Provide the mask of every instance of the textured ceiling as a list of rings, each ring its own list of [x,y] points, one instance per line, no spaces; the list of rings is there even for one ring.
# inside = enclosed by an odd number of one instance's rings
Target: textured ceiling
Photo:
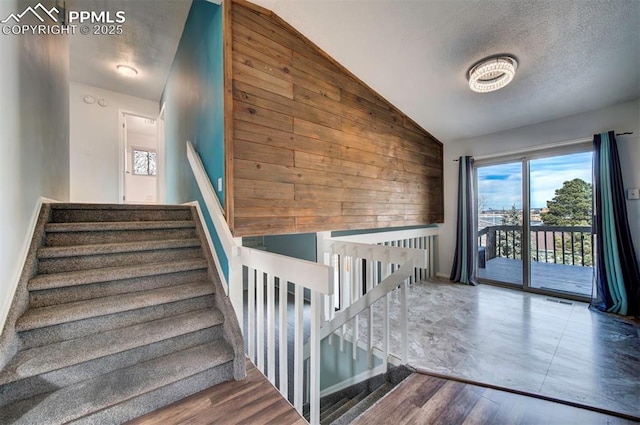
[[[66,0],[67,10],[106,11],[115,12],[121,10],[125,11],[126,22],[122,25],[123,35],[83,35],[78,32],[70,37],[70,80],[158,102],[164,88],[192,0]],[[123,77],[115,71],[116,65],[121,63],[134,66],[140,74],[133,78]]]
[[[640,97],[640,1],[636,0],[553,0],[549,1],[499,0],[410,1],[400,0],[375,1],[295,0],[254,0],[259,4],[271,9],[443,142],[495,132],[595,109]],[[508,52],[518,59],[520,66],[513,82],[501,91],[480,95],[469,90],[466,75],[468,68],[483,57]]]
[[[443,142],[501,131],[599,108],[640,97],[640,1],[636,0],[534,0],[253,0],[277,13],[360,78]],[[124,36],[73,36],[70,43],[72,80],[153,100],[160,99],[191,0],[67,0],[68,8],[80,3],[83,9],[104,10],[126,9],[127,17]],[[508,52],[518,59],[520,66],[513,82],[503,90],[487,94],[478,94],[469,90],[466,75],[468,68],[482,57]],[[137,79],[124,79],[113,72],[115,65],[122,62],[133,63],[141,72]]]

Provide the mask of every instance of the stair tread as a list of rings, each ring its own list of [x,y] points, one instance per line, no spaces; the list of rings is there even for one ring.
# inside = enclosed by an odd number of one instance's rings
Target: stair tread
[[[174,353],[105,374],[55,391],[43,397],[39,396],[36,403],[14,423],[18,424],[49,423],[65,423],[91,414],[146,393],[150,392],[233,360],[234,356],[232,348],[223,340],[216,341]],[[1,416],[11,416],[12,404],[0,410]]]
[[[155,250],[160,249],[166,249],[192,247],[200,246],[200,241],[196,238],[190,238],[188,239],[176,239],[128,242],[77,245],[61,246],[46,246],[38,249],[37,254],[38,258],[42,259],[47,258],[57,258],[86,255],[108,254]]]
[[[108,267],[59,273],[41,274],[31,279],[28,284],[28,289],[31,291],[73,286],[77,285],[111,281],[160,274],[170,273],[178,271],[191,270],[206,268],[208,264],[204,258],[196,259],[181,260],[128,266]]]
[[[365,390],[355,397],[351,399],[346,403],[337,409],[332,413],[326,416],[323,422],[329,424],[330,424],[352,408],[365,398],[368,394]]]
[[[386,381],[385,383],[369,394],[358,403],[342,415],[341,417],[334,420],[339,424],[346,423],[350,423],[370,408],[386,395],[390,391],[396,386]]]
[[[339,409],[345,404],[349,402],[350,398],[346,397],[344,397],[335,403],[330,406],[327,406],[320,414],[320,419],[321,423],[324,422],[326,417],[330,416],[334,412]]]
[[[178,228],[192,228],[196,226],[193,220],[184,221],[182,220],[176,220],[174,221],[132,221],[110,222],[80,222],[58,223],[47,223],[45,226],[45,232],[69,232],[92,231],[106,231],[129,230],[173,229]]]
[[[51,208],[58,210],[72,209],[75,210],[189,210],[191,206],[179,205],[157,204],[148,205],[150,204],[102,204],[80,203],[51,203]]]
[[[157,289],[98,298],[87,300],[32,309],[27,310],[16,322],[16,330],[21,331],[49,326],[94,317],[126,311],[207,295],[214,294],[215,290],[214,285],[207,282],[197,282],[182,285],[165,287]]]
[[[0,385],[48,372],[102,357],[132,349],[203,329],[219,325],[224,322],[224,317],[218,309],[212,308],[190,312],[87,336],[21,351],[16,355],[0,374]]]

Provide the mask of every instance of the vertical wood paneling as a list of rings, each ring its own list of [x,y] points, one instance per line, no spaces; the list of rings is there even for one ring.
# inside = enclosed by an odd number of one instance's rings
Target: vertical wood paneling
[[[226,94],[232,104],[228,110],[233,126],[230,136],[233,147],[227,151],[227,167],[233,171],[233,216],[231,222],[235,236],[347,229],[375,228],[425,224],[443,221],[442,144],[272,12],[241,0],[225,2],[232,9],[225,14],[230,20],[226,41],[231,40],[230,58],[225,57],[225,70],[232,74]]]

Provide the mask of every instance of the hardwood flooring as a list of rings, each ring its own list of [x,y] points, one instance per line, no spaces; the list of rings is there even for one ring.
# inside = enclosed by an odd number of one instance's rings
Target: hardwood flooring
[[[251,362],[247,360],[247,378],[241,381],[230,381],[207,389],[175,403],[129,422],[128,425],[175,425],[180,424],[203,425],[207,424],[226,425],[235,425],[246,424],[303,425],[307,423],[256,368]]]
[[[393,391],[354,422],[355,425],[387,424],[393,425],[410,424],[483,425],[505,424],[514,425],[522,424],[551,425],[558,424],[567,425],[574,424],[587,425],[608,424],[606,425],[638,424],[633,421],[559,403],[512,393],[422,374],[416,373],[408,378]]]

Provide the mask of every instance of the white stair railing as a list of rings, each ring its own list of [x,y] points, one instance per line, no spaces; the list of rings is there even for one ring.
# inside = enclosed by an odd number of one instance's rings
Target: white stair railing
[[[410,284],[427,278],[431,278],[435,276],[435,256],[438,231],[438,227],[428,227],[424,228],[369,233],[336,237],[332,237],[335,240],[371,244],[375,244],[405,248],[419,249],[425,252],[426,265],[425,268],[416,268],[414,276],[410,278]],[[328,232],[322,232],[321,235],[326,238],[330,237]]]
[[[248,275],[247,302],[247,330],[244,336],[248,356],[287,399],[288,393],[289,374],[288,359],[293,355],[294,363],[292,374],[294,406],[302,415],[303,405],[303,394],[307,392],[303,380],[304,354],[304,289],[310,290],[310,356],[309,360],[310,424],[315,425],[320,423],[320,338],[322,299],[333,294],[333,279],[334,275],[332,266],[306,261],[241,246],[241,239],[233,237],[213,187],[199,156],[193,145],[187,140],[187,157],[204,201],[206,210],[215,228],[215,235],[208,235],[209,239],[216,237],[223,249],[229,265],[228,293],[240,324],[244,324],[244,296],[243,267],[247,267]],[[294,329],[293,354],[288,351],[288,302],[281,302],[288,299],[289,285],[293,286],[294,300]],[[276,314],[278,318],[278,359],[276,359]],[[279,301],[276,313],[276,281]],[[219,274],[225,276],[218,260]],[[280,372],[276,381],[276,363]],[[210,249],[215,256],[215,249]]]
[[[374,368],[374,352],[381,356],[385,368],[389,359],[396,359],[405,364],[408,359],[408,318],[407,285],[419,279],[420,273],[429,274],[431,255],[428,248],[430,244],[418,238],[433,238],[434,234],[425,235],[424,229],[418,229],[422,234],[400,244],[412,245],[416,248],[394,246],[398,243],[382,245],[379,233],[375,239],[368,236],[359,239],[369,243],[352,242],[345,237],[331,238],[328,232],[318,233],[318,260],[334,266],[334,293],[324,297],[323,315],[324,323],[321,329],[321,338],[338,336],[340,343],[340,349],[344,350],[344,339],[352,341],[353,358],[357,358],[360,342],[364,340],[364,348],[367,354],[368,366],[372,376],[378,368]],[[400,326],[401,342],[399,352],[391,352],[389,309],[390,296],[395,290],[399,290],[400,316]],[[379,319],[382,323],[375,323],[373,304],[382,300],[382,314]],[[374,347],[374,330],[375,326],[382,327],[382,341]],[[369,376],[365,373],[360,375],[361,379],[365,379]],[[419,248],[424,246],[428,249]]]

